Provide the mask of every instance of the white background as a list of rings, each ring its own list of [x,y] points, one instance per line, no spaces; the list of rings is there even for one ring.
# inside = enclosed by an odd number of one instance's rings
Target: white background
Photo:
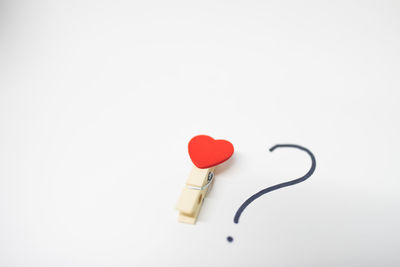
[[[0,266],[252,266],[399,266],[400,226],[399,118],[400,80],[400,3],[396,1],[113,1],[4,1],[0,1]],[[196,134],[206,134],[231,141],[236,148],[233,158],[217,168],[214,186],[205,201],[197,225],[178,224],[175,204],[192,166],[187,151],[187,142]],[[240,204],[252,194],[266,187],[301,176],[310,168],[310,158],[302,151],[281,148],[270,154],[268,148],[279,143],[294,143],[310,148],[317,158],[317,169],[313,176],[303,183],[268,194],[255,201],[243,213],[239,224],[233,224],[233,217]],[[228,234],[234,237],[233,244],[226,241]]]

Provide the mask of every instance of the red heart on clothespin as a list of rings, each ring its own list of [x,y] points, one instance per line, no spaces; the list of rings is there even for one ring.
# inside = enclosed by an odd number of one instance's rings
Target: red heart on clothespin
[[[194,165],[199,168],[203,169],[212,167],[222,163],[227,160],[231,157],[234,151],[234,147],[229,141],[223,140],[216,140],[209,136],[205,135],[199,135],[192,138],[189,143],[188,146],[189,155]]]

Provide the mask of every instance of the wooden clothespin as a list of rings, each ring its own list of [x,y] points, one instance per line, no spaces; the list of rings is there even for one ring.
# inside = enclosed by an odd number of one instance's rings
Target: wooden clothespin
[[[216,166],[222,163],[230,158],[234,151],[233,145],[229,142],[225,140],[215,140],[211,137],[204,135],[198,135],[191,139],[188,145],[188,149],[189,155],[194,165],[183,189],[176,207],[179,211],[179,216],[178,221],[186,223],[195,224],[205,196],[207,193],[214,179],[214,174],[213,172]]]

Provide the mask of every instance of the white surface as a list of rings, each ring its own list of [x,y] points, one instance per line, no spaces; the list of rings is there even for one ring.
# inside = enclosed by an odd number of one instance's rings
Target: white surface
[[[327,2],[267,1],[141,1],[77,2],[1,1],[0,9],[0,266],[233,266],[399,266],[400,185],[399,168],[400,4],[394,1]],[[192,165],[187,154],[187,143],[192,136],[202,133],[230,140],[236,148],[233,160],[217,168],[216,181],[202,208],[198,224],[194,226],[179,224],[174,206]],[[245,199],[260,189],[303,175],[310,166],[310,158],[302,151],[283,149],[268,153],[268,148],[277,143],[293,143],[305,146],[314,152],[317,160],[316,173],[304,183],[268,194],[254,202],[245,210],[238,225],[233,224],[234,213]],[[235,237],[233,244],[226,241],[227,235]]]

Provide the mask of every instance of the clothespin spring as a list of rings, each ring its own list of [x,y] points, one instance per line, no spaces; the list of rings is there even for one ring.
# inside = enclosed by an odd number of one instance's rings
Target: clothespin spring
[[[210,185],[214,178],[214,173],[212,172],[211,171],[208,175],[207,182],[204,186],[200,187],[187,185],[186,187],[190,189],[200,190],[204,190],[208,188],[209,184]]]

